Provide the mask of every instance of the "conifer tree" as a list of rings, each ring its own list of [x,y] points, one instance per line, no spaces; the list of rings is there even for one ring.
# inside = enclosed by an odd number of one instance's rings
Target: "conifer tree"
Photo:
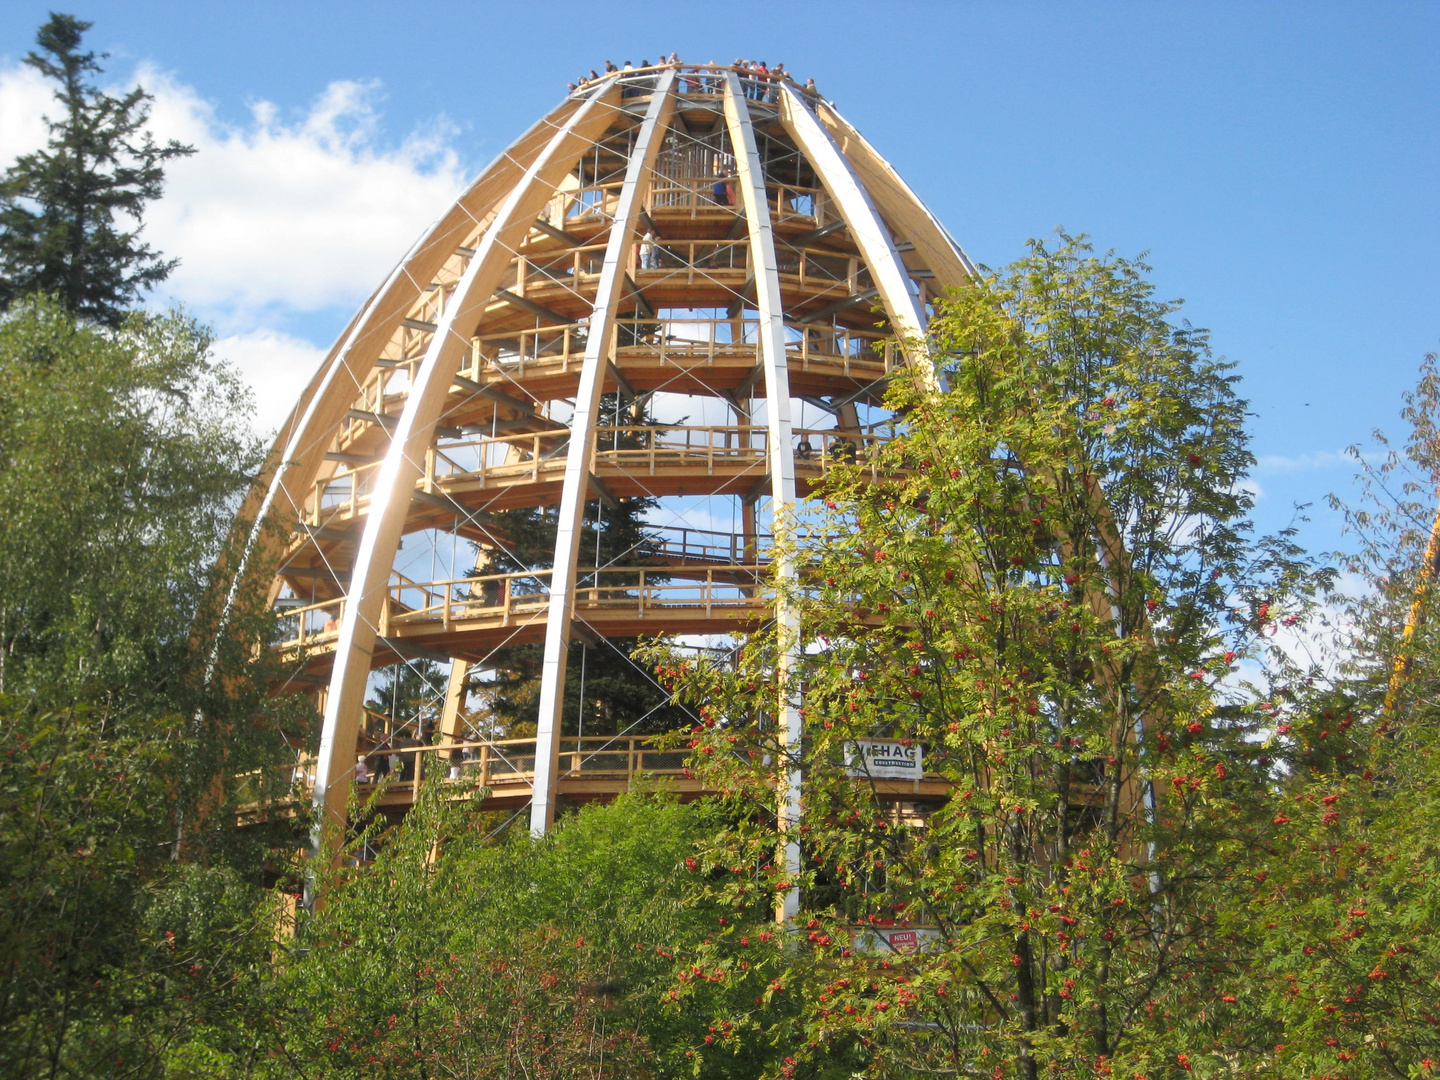
[[[144,207],[163,193],[163,162],[192,153],[194,148],[172,141],[158,145],[146,128],[152,96],[138,86],[117,98],[104,93],[91,80],[102,72],[102,54],[82,50],[82,38],[92,25],[71,15],[53,13],[36,35],[37,52],[28,53],[24,62],[58,84],[55,96],[64,108],[60,119],[49,119],[50,138],[46,148],[19,157],[0,181],[0,311],[9,309],[21,296],[41,292],[54,294],[70,313],[109,325],[119,325],[126,307],[167,277],[176,265],[140,240]]]
[[[670,731],[683,724],[688,714],[672,702],[647,671],[629,658],[640,639],[609,639],[593,642],[579,636],[569,644],[562,734],[608,735],[625,733],[647,735]],[[643,517],[655,504],[655,500],[644,497],[619,498],[614,506],[589,501],[582,523],[580,584],[586,585],[585,567],[592,565],[609,569],[606,586],[639,585],[639,574],[629,577],[612,573],[619,567],[650,567],[645,580],[652,585],[669,579],[655,570],[660,550]],[[539,703],[543,645],[533,643],[502,646],[486,662],[494,674],[483,682],[490,718],[513,737],[531,734]],[[556,506],[499,511],[495,516],[507,545],[478,552],[487,564],[479,573],[511,573],[548,567],[553,556],[557,526]],[[601,428],[656,426],[647,409],[635,414],[616,397],[602,402]],[[541,588],[541,578],[528,583],[522,579],[511,586],[518,591]],[[621,446],[639,437],[628,433],[619,435]]]

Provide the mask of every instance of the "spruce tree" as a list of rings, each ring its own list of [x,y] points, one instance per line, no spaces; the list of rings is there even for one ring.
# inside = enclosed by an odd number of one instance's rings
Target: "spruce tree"
[[[630,659],[641,640],[611,638],[595,644],[578,636],[569,646],[561,733],[565,735],[650,735],[674,730],[685,722],[688,712],[673,703],[645,669]],[[658,543],[644,517],[657,501],[647,497],[627,497],[610,507],[599,501],[587,502],[581,528],[580,586],[585,587],[591,580],[584,571],[587,566],[608,567],[607,586],[639,585],[640,576],[615,575],[616,568],[648,568],[646,582],[658,585],[669,578],[653,568],[661,564]],[[492,653],[485,664],[493,673],[476,685],[484,691],[490,720],[511,737],[525,737],[533,732],[539,704],[543,643],[503,645]],[[505,545],[476,550],[483,563],[477,574],[511,573],[548,568],[554,556],[559,507],[541,506],[496,512],[497,533],[506,539]],[[600,428],[660,427],[646,408],[637,413],[617,396],[603,399],[599,420]],[[520,578],[511,585],[516,592],[543,588],[541,578],[529,583]],[[619,435],[621,447],[637,448],[643,444],[633,431]]]
[[[152,96],[137,86],[117,99],[100,91],[92,81],[106,55],[82,50],[82,37],[92,24],[67,14],[54,14],[37,32],[38,52],[28,53],[24,62],[59,84],[55,94],[64,110],[60,120],[47,119],[51,136],[46,148],[19,157],[0,181],[0,311],[8,310],[21,296],[41,292],[53,294],[72,314],[114,326],[123,319],[125,308],[168,276],[178,261],[164,259],[139,238],[144,207],[163,192],[163,162],[192,153],[194,148],[172,141],[159,146],[145,128]]]

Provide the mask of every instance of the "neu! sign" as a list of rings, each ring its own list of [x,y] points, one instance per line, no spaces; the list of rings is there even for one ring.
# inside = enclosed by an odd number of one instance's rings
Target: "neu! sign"
[[[938,950],[944,948],[944,941],[939,930],[932,927],[907,928],[899,929],[880,926],[876,927],[857,927],[853,932],[851,949],[862,954],[873,955],[899,954],[908,955]]]
[[[905,745],[900,742],[891,740],[855,740],[846,745],[846,766],[848,775],[882,779],[920,780],[923,776],[923,756],[918,744]]]

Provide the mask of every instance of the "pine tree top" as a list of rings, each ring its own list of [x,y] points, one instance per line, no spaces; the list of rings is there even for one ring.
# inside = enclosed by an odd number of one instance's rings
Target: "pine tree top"
[[[167,260],[140,239],[144,208],[163,193],[163,162],[195,152],[174,140],[158,145],[146,128],[152,96],[137,86],[119,98],[101,92],[94,82],[107,55],[82,50],[83,36],[93,25],[71,15],[53,14],[36,35],[37,51],[28,54],[24,62],[58,84],[54,95],[64,108],[59,119],[46,118],[51,136],[45,148],[19,157],[0,179],[0,311],[9,309],[22,295],[51,293],[72,313],[110,326],[120,323],[128,306],[171,274],[178,260]]]

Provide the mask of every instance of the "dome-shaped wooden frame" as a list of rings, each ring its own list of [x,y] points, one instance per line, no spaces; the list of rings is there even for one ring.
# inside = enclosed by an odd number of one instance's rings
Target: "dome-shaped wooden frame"
[[[293,612],[287,650],[296,686],[316,694],[325,719],[312,775],[314,802],[327,821],[344,821],[369,675],[379,665],[418,655],[453,659],[444,735],[451,739],[467,668],[499,640],[544,639],[544,661],[530,811],[532,831],[543,832],[554,818],[567,644],[574,634],[632,637],[641,632],[726,633],[746,624],[747,603],[719,602],[716,581],[736,582],[737,563],[755,562],[754,504],[767,496],[771,519],[784,514],[829,460],[831,445],[864,443],[856,406],[876,403],[892,355],[869,348],[887,334],[906,341],[923,336],[929,300],[974,274],[967,257],[893,170],[829,104],[789,83],[722,67],[667,66],[611,75],[572,94],[504,152],[410,250],[348,325],[276,438],[268,481],[245,510],[255,526],[246,564],[280,567],[270,586],[272,599],[312,600]],[[602,594],[602,569],[582,567],[577,543],[585,500],[626,495],[728,494],[750,502],[745,536],[708,567],[690,559],[666,571],[690,583],[686,604],[605,605],[577,595],[577,570]],[[393,570],[403,534],[429,528],[485,543],[488,510],[558,501],[559,527],[548,591],[526,599],[521,627],[513,598],[457,602],[452,581],[433,588],[397,580]],[[639,478],[596,447],[600,395],[676,392],[725,400],[741,423],[678,448],[648,436],[668,457]],[[711,309],[709,338],[671,341],[675,309]],[[835,428],[797,435],[792,408],[803,399],[836,416]],[[798,741],[801,722],[793,703],[779,703],[787,732]],[[781,800],[794,812],[800,778],[793,775]],[[400,602],[407,587],[424,603]]]

